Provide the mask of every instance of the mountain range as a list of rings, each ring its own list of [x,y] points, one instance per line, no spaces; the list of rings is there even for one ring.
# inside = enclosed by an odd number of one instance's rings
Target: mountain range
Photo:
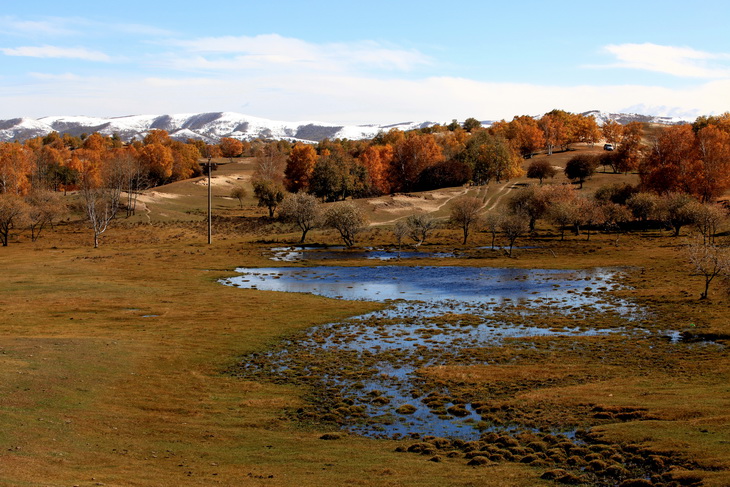
[[[37,119],[19,118],[0,120],[0,141],[21,141],[54,132],[76,136],[98,132],[104,135],[117,135],[124,141],[142,138],[153,129],[166,130],[172,138],[183,140],[190,138],[203,140],[209,143],[216,143],[225,136],[242,140],[265,139],[284,139],[292,141],[315,142],[325,139],[348,139],[355,140],[372,138],[380,132],[386,132],[391,129],[409,130],[434,126],[436,122],[405,122],[386,125],[373,124],[367,125],[341,125],[311,121],[295,122],[276,121],[230,112],[211,112],[209,113],[165,115],[137,115],[109,118],[100,118],[80,116],[50,116]],[[601,126],[606,120],[614,120],[623,124],[633,121],[667,124],[672,124],[684,121],[676,118],[648,116],[636,114],[608,113],[590,110],[583,115],[593,115]],[[493,121],[484,120],[481,125],[489,126]]]

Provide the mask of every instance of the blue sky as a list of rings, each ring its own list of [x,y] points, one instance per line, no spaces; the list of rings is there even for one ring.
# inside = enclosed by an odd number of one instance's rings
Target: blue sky
[[[75,2],[71,5],[42,0],[30,2],[9,2],[0,13],[0,119],[54,115],[110,116],[228,111],[277,120],[312,120],[337,123],[390,123],[421,120],[447,122],[454,118],[507,119],[520,114],[538,115],[557,107],[577,113],[594,109],[692,118],[730,110],[730,37],[725,33],[730,19],[730,2],[711,0],[694,5],[686,1],[468,1],[290,1],[140,2]]]

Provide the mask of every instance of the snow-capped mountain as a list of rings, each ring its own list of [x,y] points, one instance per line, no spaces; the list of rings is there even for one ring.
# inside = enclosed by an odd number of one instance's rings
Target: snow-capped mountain
[[[158,115],[138,115],[110,118],[99,118],[79,116],[50,116],[37,119],[23,118],[0,120],[0,141],[24,140],[53,132],[66,133],[76,136],[98,132],[104,135],[117,134],[122,140],[141,139],[153,129],[164,129],[174,138],[182,140],[190,138],[216,143],[223,137],[230,137],[242,140],[263,139],[283,139],[294,141],[316,142],[326,138],[355,140],[372,138],[380,132],[386,132],[391,129],[409,130],[434,126],[435,122],[406,122],[387,125],[339,125],[312,121],[292,122],[275,121],[231,112],[212,112],[193,114]],[[680,122],[678,119],[630,114],[614,114],[592,111],[583,115],[594,115],[600,125],[609,119],[624,123],[635,121],[670,124]],[[482,121],[483,126],[490,126],[492,121]]]
[[[134,138],[141,139],[153,129],[164,129],[174,138],[184,140],[189,138],[200,139],[210,142],[217,142],[223,137],[230,137],[242,140],[263,139],[284,139],[295,141],[315,142],[327,138],[367,139],[392,128],[407,130],[431,126],[435,124],[430,122],[408,122],[389,125],[339,125],[312,121],[292,122],[276,121],[229,112],[164,115],[139,115],[111,118],[98,118],[79,116],[60,116],[44,117],[39,119],[21,118],[0,121],[0,141],[22,140],[45,135],[54,131],[76,136],[96,132],[106,135],[118,134],[122,140],[128,141]]]
[[[691,120],[674,117],[667,117],[644,115],[632,113],[610,113],[594,110],[592,111],[584,112],[580,115],[589,116],[593,116],[598,124],[602,126],[606,121],[611,120],[623,125],[631,122],[650,123],[670,125],[693,121]]]

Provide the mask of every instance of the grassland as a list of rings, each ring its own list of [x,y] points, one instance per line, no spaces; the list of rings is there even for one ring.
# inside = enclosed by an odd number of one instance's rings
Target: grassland
[[[74,219],[59,225],[34,244],[23,234],[1,250],[0,319],[0,486],[80,486],[249,485],[254,486],[427,485],[555,485],[541,478],[546,465],[501,460],[482,467],[467,466],[463,456],[430,461],[431,456],[395,452],[412,446],[413,441],[373,440],[345,434],[332,441],[319,438],[337,430],[330,424],[301,425],[286,412],[305,405],[306,386],[240,379],[226,372],[244,355],[266,350],[282,338],[319,324],[372,310],[377,304],[231,288],[216,283],[238,266],[272,266],[262,253],[274,244],[298,242],[298,232],[265,221],[250,197],[242,210],[228,195],[233,184],[249,186],[250,163],[221,166],[214,189],[214,244],[207,246],[201,214],[205,204],[205,186],[191,182],[176,183],[147,195],[138,215],[118,223],[104,235],[100,249],[92,249],[90,231]],[[631,267],[625,295],[651,311],[650,328],[714,336],[724,347],[665,343],[650,350],[620,338],[586,339],[578,350],[535,338],[522,359],[491,368],[450,366],[422,372],[466,397],[490,396],[496,390],[516,391],[499,399],[514,415],[563,421],[578,417],[596,442],[633,446],[665,459],[682,459],[681,468],[671,469],[665,483],[730,485],[730,365],[726,348],[730,331],[728,298],[715,288],[709,300],[698,302],[702,279],[691,274],[678,247],[681,242],[659,231],[616,236],[570,237],[561,243],[552,229],[540,227],[536,241],[542,249],[518,252],[513,260],[497,253],[476,253],[468,260],[449,260],[448,264],[566,268],[619,265]],[[449,198],[464,191],[456,189],[368,202],[374,222],[386,222],[426,205],[439,215]],[[429,249],[461,248],[457,230],[441,229],[429,241]],[[393,244],[388,230],[374,225],[360,241],[376,245]],[[633,176],[598,174],[586,186],[585,192],[606,183],[629,179]],[[482,193],[486,205],[497,204],[501,189],[492,187]],[[318,231],[310,238],[317,243],[335,243],[335,235]],[[488,245],[490,236],[478,233],[470,246]],[[559,166],[568,157],[557,153],[552,161]],[[443,265],[446,261],[423,260],[418,263]],[[506,356],[514,353],[507,345],[500,352]],[[640,414],[618,417],[626,411]]]

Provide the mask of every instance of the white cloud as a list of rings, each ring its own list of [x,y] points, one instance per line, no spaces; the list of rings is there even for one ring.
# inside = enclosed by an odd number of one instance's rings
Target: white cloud
[[[43,80],[66,81],[79,81],[84,79],[78,75],[71,73],[54,74],[50,73],[31,72],[27,74],[34,79]]]
[[[709,79],[730,77],[730,55],[723,53],[712,53],[701,51],[686,47],[665,46],[649,43],[642,44],[625,44],[605,46],[605,50],[616,57],[619,62],[602,67],[637,69],[668,74],[680,77],[705,78]]]
[[[21,20],[12,16],[0,16],[0,27],[5,33],[9,33],[17,35],[33,37],[46,36],[66,36],[77,32],[69,27],[68,19],[54,18],[49,18],[42,20]]]
[[[373,41],[317,44],[273,34],[253,36],[225,36],[173,41],[172,45],[183,48],[188,53],[175,55],[162,63],[175,69],[228,70],[266,69],[309,69],[323,71],[346,71],[372,69],[407,71],[432,62],[429,57],[415,50],[409,50],[386,46]]]
[[[80,114],[91,116],[114,116],[142,113],[168,114],[215,111],[236,111],[259,117],[289,121],[308,120],[347,124],[358,123],[390,123],[427,120],[437,122],[447,122],[454,118],[509,119],[519,114],[538,115],[557,107],[576,113],[594,109],[615,112],[632,112],[693,118],[701,114],[716,114],[730,110],[730,80],[720,80],[681,89],[652,86],[624,85],[600,86],[554,86],[531,84],[489,83],[454,77],[435,77],[417,80],[395,79],[387,80],[349,75],[334,75],[330,73],[311,73],[293,78],[287,74],[247,77],[234,73],[229,77],[213,76],[179,78],[153,77],[139,78],[105,77],[83,78],[72,75],[37,75],[31,82],[14,86],[0,94],[1,117]]]
[[[46,45],[41,46],[25,46],[13,48],[0,48],[3,53],[8,56],[32,57],[37,58],[53,58],[76,59],[91,61],[100,61],[107,62],[111,60],[110,56],[102,52],[90,50],[82,47],[70,48]]]

